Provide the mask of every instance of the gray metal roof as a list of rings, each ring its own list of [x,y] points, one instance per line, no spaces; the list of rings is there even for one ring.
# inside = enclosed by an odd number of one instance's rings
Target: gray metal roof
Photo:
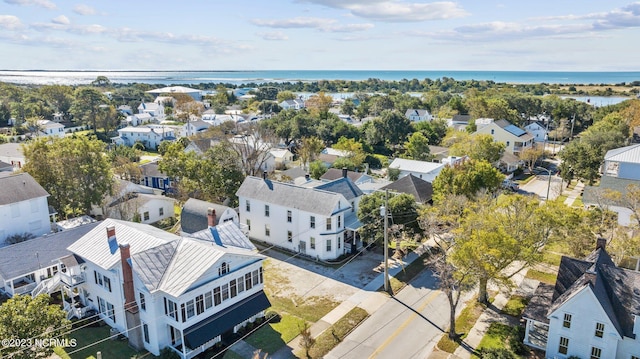
[[[348,177],[341,177],[337,179],[330,182],[323,183],[314,187],[317,189],[341,194],[349,201],[355,198],[361,197],[364,194],[360,188]]]
[[[246,177],[244,181],[236,193],[237,197],[242,197],[250,199],[254,199],[280,206],[299,209],[300,210],[325,216],[330,216],[343,196],[340,194],[326,191],[315,188],[307,188],[296,186],[292,184],[282,183],[255,177]]]
[[[232,208],[223,205],[191,198],[190,198],[183,205],[180,217],[181,225],[181,231],[185,233],[194,233],[206,229],[208,226],[207,209],[212,207],[216,212],[217,216],[219,216],[227,210]]]
[[[7,176],[0,177],[0,188],[2,189],[0,192],[0,205],[6,205],[41,197],[48,197],[50,194],[27,173],[20,173]]]
[[[332,181],[343,177],[343,173],[341,169],[333,168],[329,168],[320,178],[321,180]],[[354,183],[358,181],[361,177],[365,175],[365,173],[361,172],[347,171],[347,177],[351,179]]]
[[[149,225],[112,219],[106,219],[100,223],[92,230],[74,243],[69,246],[68,249],[82,258],[95,264],[104,269],[110,269],[120,262],[120,254],[118,248],[112,255],[107,239],[106,227],[115,226],[117,243],[128,243],[130,246],[130,251],[131,255],[161,245],[179,238],[178,236]]]
[[[183,237],[179,240],[132,255],[133,270],[144,283],[150,292],[161,291],[175,297],[180,296],[205,275],[209,270],[217,265],[223,257],[229,253],[233,253],[235,262],[240,255],[245,262],[252,262],[264,259],[264,256],[245,250],[234,250],[218,246],[214,243],[187,237]]]
[[[623,204],[608,199],[603,196],[605,190],[607,189],[620,192],[623,197],[626,195],[628,186],[634,184],[632,185],[640,186],[640,181],[626,179],[610,176],[602,176],[599,186],[585,186],[582,199],[584,204],[587,205],[593,204],[597,205],[601,204],[622,206]]]
[[[57,259],[73,254],[66,248],[96,227],[99,223],[91,223],[68,230],[45,236],[40,237],[16,244],[0,248],[0,276],[5,279],[9,279],[31,273],[41,268],[48,267],[54,264]]]
[[[200,231],[187,235],[190,237],[196,238],[205,241],[215,243],[223,247],[234,247],[253,251],[257,250],[255,246],[240,229],[237,224],[231,221],[229,221],[210,228],[206,228]]]
[[[640,144],[636,144],[630,146],[609,150],[605,155],[605,161],[613,161],[633,163],[640,163]]]
[[[146,163],[139,166],[141,170],[143,175],[149,177],[154,177],[167,178],[168,176],[160,172],[158,166],[158,162],[154,161],[152,162]]]

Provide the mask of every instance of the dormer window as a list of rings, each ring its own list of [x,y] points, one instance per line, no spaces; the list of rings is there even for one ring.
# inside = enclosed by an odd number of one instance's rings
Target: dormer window
[[[223,262],[219,268],[218,270],[219,272],[219,276],[221,276],[229,272],[230,270],[229,264],[228,264],[225,262]]]

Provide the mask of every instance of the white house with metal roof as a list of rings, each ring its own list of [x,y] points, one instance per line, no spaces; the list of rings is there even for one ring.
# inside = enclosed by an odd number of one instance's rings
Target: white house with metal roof
[[[96,312],[104,322],[127,337],[131,346],[138,349],[145,349],[157,356],[164,347],[169,347],[183,358],[192,358],[238,330],[247,323],[263,316],[270,304],[263,291],[262,255],[257,254],[254,247],[235,223],[230,222],[207,228],[183,238],[148,225],[111,219],[79,227],[68,232],[90,229],[58,253],[59,272],[50,274],[50,278],[43,280],[32,290],[30,294],[60,292],[70,317],[81,317]],[[4,264],[0,259],[0,275],[4,275]]]
[[[168,87],[159,88],[147,91],[145,92],[151,94],[157,97],[163,95],[169,95],[178,93],[187,95],[191,97],[196,101],[201,101],[202,97],[202,90],[194,89],[182,86],[170,86]]]
[[[265,178],[251,177],[247,177],[236,193],[239,199],[240,222],[247,225],[250,238],[265,242],[295,252],[299,252],[304,255],[323,260],[333,260],[348,252],[352,247],[345,248],[345,237],[347,229],[346,216],[355,212],[355,206],[343,194],[325,189],[300,187],[293,184],[277,182]]]
[[[162,141],[169,140],[176,140],[174,128],[167,126],[140,126],[138,127],[126,127],[118,130],[119,136],[111,139],[114,144],[119,145],[132,146],[137,142],[141,142],[147,148],[156,149]]]
[[[395,158],[389,166],[390,169],[396,169],[400,170],[399,178],[412,174],[416,177],[432,183],[443,168],[444,168],[445,164],[432,162],[413,160],[400,158]]]
[[[415,122],[429,121],[433,120],[433,116],[430,114],[428,110],[424,109],[408,109],[405,113],[405,117],[409,119],[410,121]]]
[[[0,175],[0,215],[0,246],[4,245],[7,238],[12,235],[28,233],[34,236],[40,236],[51,231],[49,210],[47,199],[50,194],[27,173],[22,173],[18,174],[4,174]]]
[[[495,142],[501,142],[506,144],[505,151],[513,154],[517,154],[528,148],[533,147],[534,136],[522,129],[514,125],[503,119],[502,120],[486,119],[476,119],[477,130],[474,134],[488,134],[492,136]]]
[[[60,138],[65,137],[65,126],[60,123],[48,120],[37,120],[38,124],[40,127],[39,134],[45,136],[58,137]]]

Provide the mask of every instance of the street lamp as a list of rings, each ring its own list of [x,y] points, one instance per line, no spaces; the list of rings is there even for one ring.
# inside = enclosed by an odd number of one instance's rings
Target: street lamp
[[[551,172],[549,169],[539,166],[534,169],[539,169],[547,171],[548,175],[548,184],[546,198],[547,202],[549,199],[550,186],[551,176]]]
[[[384,245],[383,243],[384,251],[384,288],[385,292],[389,292],[388,262],[388,220],[389,216],[388,205],[388,197],[389,199],[388,188],[385,191],[385,204],[380,207],[380,214],[383,218],[384,226]]]

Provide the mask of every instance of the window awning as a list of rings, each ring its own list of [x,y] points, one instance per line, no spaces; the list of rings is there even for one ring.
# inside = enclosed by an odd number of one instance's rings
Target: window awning
[[[259,292],[231,306],[208,318],[186,329],[184,332],[185,343],[188,348],[195,349],[221,334],[231,329],[239,323],[268,308],[271,304],[263,291]]]

